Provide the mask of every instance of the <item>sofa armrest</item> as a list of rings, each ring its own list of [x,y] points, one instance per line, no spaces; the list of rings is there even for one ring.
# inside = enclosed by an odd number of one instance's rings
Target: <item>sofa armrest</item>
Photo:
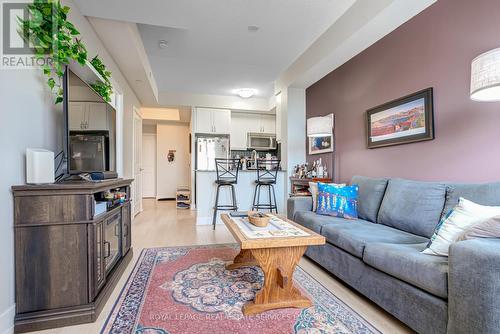
[[[449,276],[448,333],[499,333],[500,327],[500,239],[474,239],[455,243],[450,247],[449,258]]]
[[[290,197],[287,201],[287,218],[293,220],[296,213],[300,211],[311,211],[313,202],[312,201],[312,197],[304,196],[302,197]]]

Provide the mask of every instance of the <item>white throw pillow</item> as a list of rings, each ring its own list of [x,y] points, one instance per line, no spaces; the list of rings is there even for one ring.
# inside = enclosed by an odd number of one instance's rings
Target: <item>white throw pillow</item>
[[[313,201],[313,212],[316,212],[317,207],[318,187],[318,182],[309,182],[309,192],[311,193]],[[345,184],[341,184],[329,183],[329,185],[334,185],[338,187],[343,187],[347,185]]]
[[[426,249],[421,252],[425,254],[443,256],[448,256],[449,248],[452,243],[456,242],[459,238],[470,226],[489,219],[500,214],[500,207],[488,206],[483,206],[462,198],[460,198],[458,203],[447,215],[442,218],[429,242]]]

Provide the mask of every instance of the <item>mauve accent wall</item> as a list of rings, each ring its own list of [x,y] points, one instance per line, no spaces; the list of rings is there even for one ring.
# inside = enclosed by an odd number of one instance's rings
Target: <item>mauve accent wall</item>
[[[500,46],[500,0],[440,0],[439,1],[307,89],[306,94],[307,117],[323,115],[333,112],[336,116],[336,161],[335,181],[348,181],[354,175],[398,177],[421,180],[439,180],[473,182],[500,181],[500,103],[473,102],[469,96],[471,60],[481,53]],[[375,149],[366,149],[365,124],[365,113],[367,109],[428,87],[434,87],[435,140]],[[331,154],[325,157],[331,169]],[[308,156],[308,162],[319,156]]]

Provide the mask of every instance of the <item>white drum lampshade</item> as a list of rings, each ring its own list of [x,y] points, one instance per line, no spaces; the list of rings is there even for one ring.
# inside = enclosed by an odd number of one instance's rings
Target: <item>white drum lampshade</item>
[[[307,119],[307,137],[321,137],[328,136],[332,135],[334,126],[334,114],[330,114],[326,116],[314,117]]]
[[[497,48],[484,53],[475,58],[472,62],[471,69],[471,83],[470,96],[472,100],[481,101],[500,101],[500,48]]]

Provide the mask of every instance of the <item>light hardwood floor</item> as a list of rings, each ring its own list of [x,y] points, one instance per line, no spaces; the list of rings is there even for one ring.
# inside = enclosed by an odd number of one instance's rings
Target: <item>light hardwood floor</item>
[[[196,226],[196,212],[189,210],[176,210],[174,201],[156,201],[152,199],[145,199],[143,205],[145,210],[134,218],[132,227],[133,231],[133,237],[132,242],[134,250],[134,258],[117,285],[96,322],[87,324],[35,332],[32,333],[49,334],[95,334],[99,332],[112,308],[136,261],[143,248],[192,245],[234,243],[235,240],[224,225],[218,225],[214,232],[211,226]],[[408,328],[365,298],[354,292],[322,269],[307,259],[303,258],[300,263],[301,267],[308,272],[333,293],[382,332],[387,333],[413,333]]]

